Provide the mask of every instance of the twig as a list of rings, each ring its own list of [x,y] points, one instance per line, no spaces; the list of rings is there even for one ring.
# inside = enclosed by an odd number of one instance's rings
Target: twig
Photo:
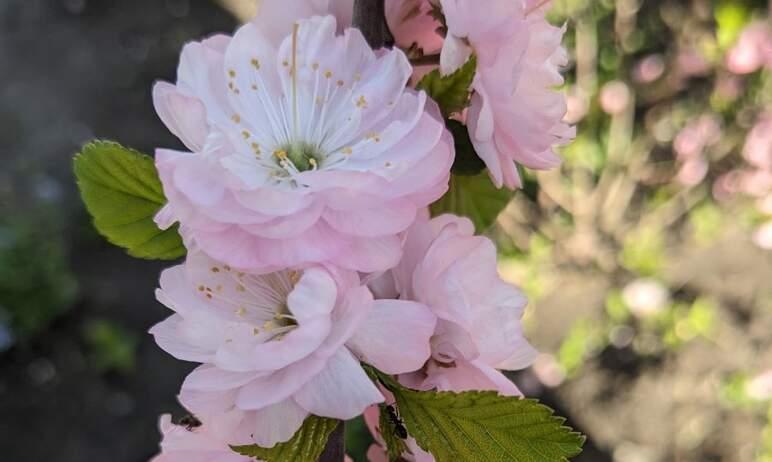
[[[374,49],[378,49],[387,46],[392,46],[394,42],[386,21],[384,0],[355,0],[353,14],[353,26],[359,28],[370,46]]]
[[[384,0],[355,0],[353,14],[353,26],[360,30],[370,46],[375,49],[393,45],[393,39],[386,22]],[[345,455],[345,422],[340,422],[329,438],[326,446],[318,462],[343,462]]]
[[[345,455],[345,422],[341,421],[335,430],[330,435],[326,446],[320,457],[319,462],[343,462]]]

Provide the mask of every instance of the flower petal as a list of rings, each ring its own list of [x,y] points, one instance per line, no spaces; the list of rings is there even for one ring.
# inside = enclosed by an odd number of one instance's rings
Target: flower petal
[[[384,397],[372,382],[352,354],[345,348],[340,348],[328,361],[324,370],[314,377],[299,390],[294,396],[295,401],[301,406],[310,412],[316,415],[341,419],[351,419],[363,413],[367,406],[384,401]]]
[[[396,300],[375,300],[371,313],[359,327],[347,345],[363,361],[388,374],[398,374],[410,372],[420,369],[431,355],[429,340],[435,330],[436,318],[425,305],[415,302]]]

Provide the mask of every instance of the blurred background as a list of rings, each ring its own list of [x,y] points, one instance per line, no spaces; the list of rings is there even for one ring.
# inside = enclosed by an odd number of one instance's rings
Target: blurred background
[[[530,339],[543,353],[531,369],[512,375],[526,395],[543,399],[589,437],[582,462],[772,461],[772,71],[772,29],[766,0],[555,0],[551,20],[566,24],[568,119],[579,126],[577,140],[563,151],[563,167],[551,172],[527,172],[527,181],[490,233],[502,249],[501,275],[523,287],[532,301],[526,319]],[[246,0],[0,0],[0,403],[0,460],[14,462],[106,460],[142,462],[158,451],[157,416],[164,412],[183,415],[174,397],[184,375],[193,367],[163,354],[145,331],[168,314],[152,295],[162,264],[132,259],[97,236],[78,197],[71,170],[71,157],[87,139],[107,137],[149,153],[157,146],[182,147],[155,117],[149,92],[155,79],[173,80],[180,49],[185,42],[215,32],[231,32],[255,7]],[[349,426],[349,446],[358,458],[369,442],[365,430],[355,423]]]

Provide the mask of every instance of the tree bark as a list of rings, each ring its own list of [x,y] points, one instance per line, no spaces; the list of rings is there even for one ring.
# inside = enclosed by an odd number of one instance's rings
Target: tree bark
[[[374,50],[385,46],[392,47],[394,42],[386,21],[384,0],[354,0],[353,25],[360,30],[368,43]],[[329,437],[327,444],[318,462],[343,462],[345,455],[345,422],[342,421]]]
[[[335,430],[331,433],[326,446],[320,457],[319,462],[343,462],[345,455],[345,422],[341,421]]]
[[[355,0],[354,4],[353,19],[353,26],[360,29],[368,43],[374,49],[378,49],[385,46],[390,47],[394,44],[394,40],[390,32],[386,21],[384,0]]]

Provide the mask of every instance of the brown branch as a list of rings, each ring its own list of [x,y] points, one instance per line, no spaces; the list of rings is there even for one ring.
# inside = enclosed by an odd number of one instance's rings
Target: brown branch
[[[384,0],[354,0],[353,25],[360,30],[370,46],[375,50],[386,46],[391,47],[394,42],[386,21]],[[318,462],[343,462],[345,455],[345,422],[340,422],[329,438],[326,446]]]
[[[353,25],[361,31],[370,46],[374,49],[378,49],[385,46],[390,47],[393,45],[394,41],[386,22],[384,0],[355,0],[353,14]]]
[[[334,431],[330,435],[326,446],[320,457],[319,462],[343,462],[345,455],[345,422],[341,421]]]

